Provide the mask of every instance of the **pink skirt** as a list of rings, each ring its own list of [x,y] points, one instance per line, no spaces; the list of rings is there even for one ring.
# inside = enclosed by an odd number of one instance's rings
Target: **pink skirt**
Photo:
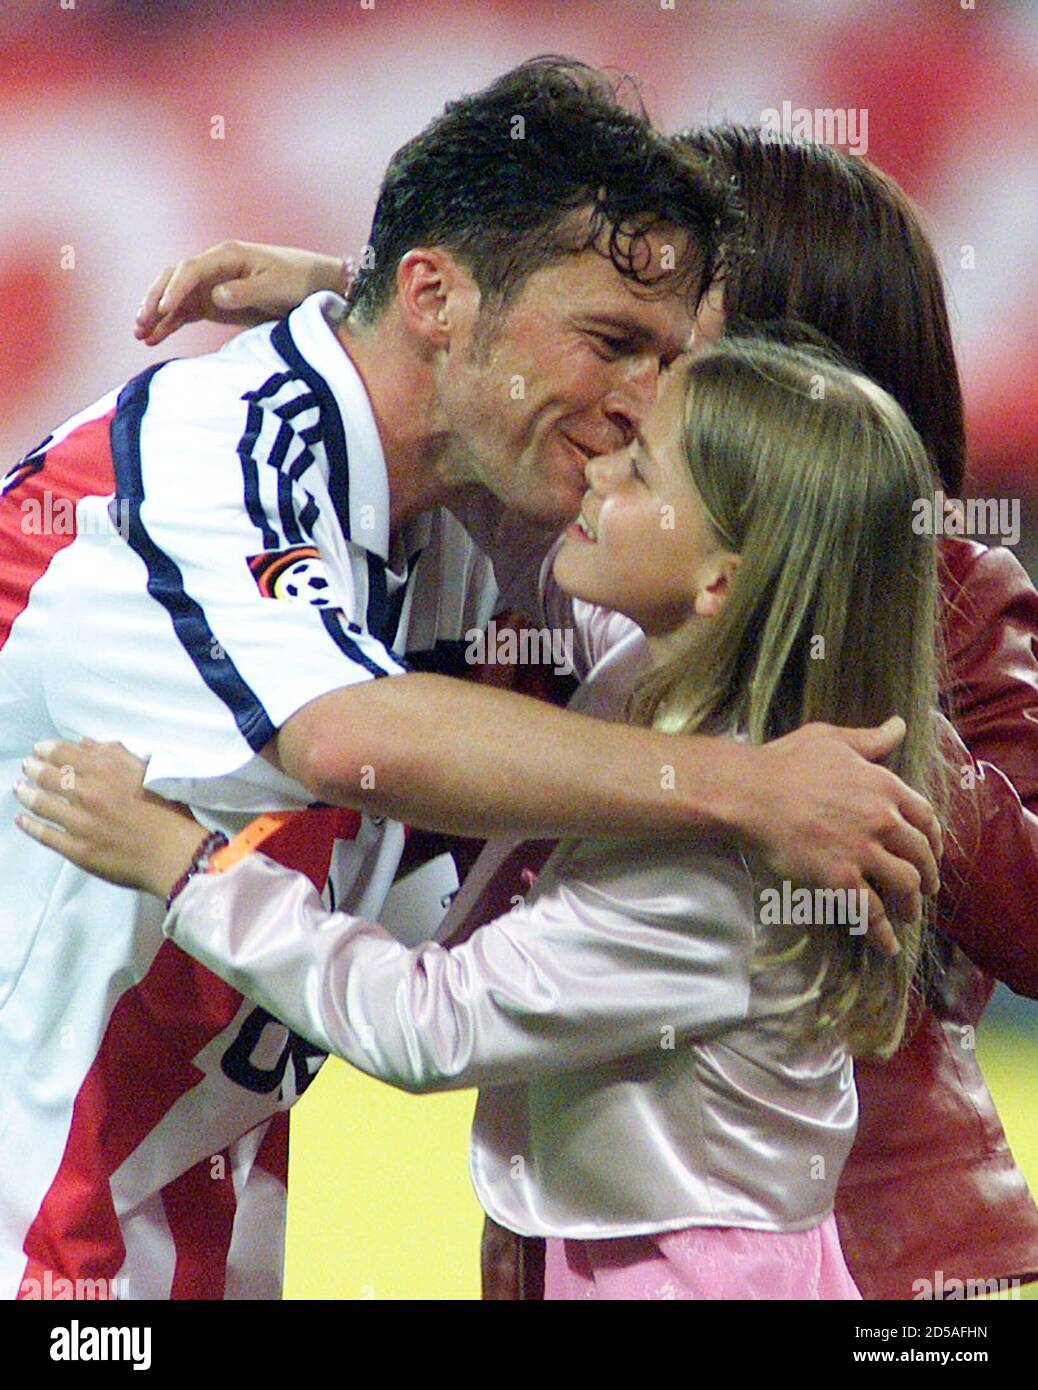
[[[651,1235],[598,1240],[547,1239],[544,1300],[594,1299],[609,1300],[669,1299],[674,1300],[860,1300],[861,1296],[847,1268],[839,1242],[834,1215],[830,1214],[820,1225],[802,1231],[773,1232],[731,1227],[694,1227]]]

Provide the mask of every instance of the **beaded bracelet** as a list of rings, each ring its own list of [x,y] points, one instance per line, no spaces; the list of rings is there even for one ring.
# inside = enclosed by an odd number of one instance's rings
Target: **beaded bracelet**
[[[174,885],[166,900],[166,911],[169,912],[175,899],[196,874],[206,872],[215,853],[229,843],[227,836],[219,832],[212,832],[204,839],[196,850],[188,867]]]

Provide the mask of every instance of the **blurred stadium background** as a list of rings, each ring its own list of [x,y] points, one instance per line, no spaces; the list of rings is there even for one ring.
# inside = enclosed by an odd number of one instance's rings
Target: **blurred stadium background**
[[[1038,326],[1038,9],[1030,0],[696,0],[283,0],[21,0],[0,10],[0,388],[0,455],[12,463],[60,420],[154,359],[131,339],[132,315],[147,284],[164,265],[227,235],[359,253],[388,156],[450,98],[537,52],[565,52],[636,73],[651,111],[666,128],[724,118],[758,122],[766,108],[854,108],[868,111],[868,155],[899,178],[927,212],[947,274],[969,408],[973,494],[1019,499],[1024,517],[1019,558],[1038,574]],[[294,1129],[288,1284],[289,1297],[475,1298],[480,1217],[467,1177],[466,1140],[472,1093],[418,1099],[396,1094],[337,1064],[328,1066],[299,1109]],[[978,1050],[1018,1158],[1038,1191],[1038,1141],[1032,1083],[1038,1061],[1038,1009],[1000,990],[988,1012]],[[177,337],[169,356],[208,350],[226,331],[194,327]]]

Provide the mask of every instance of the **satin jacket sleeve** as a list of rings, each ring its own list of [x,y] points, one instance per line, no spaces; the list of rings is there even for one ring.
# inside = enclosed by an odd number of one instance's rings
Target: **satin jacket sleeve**
[[[547,865],[529,902],[480,929],[461,945],[449,948],[430,942],[409,950],[372,922],[327,910],[307,879],[259,854],[249,855],[225,873],[198,876],[178,895],[164,928],[175,943],[298,1032],[367,1073],[410,1091],[519,1084],[540,1073],[581,1068],[660,1047],[664,1028],[672,1038],[710,1036],[746,1019],[750,993],[749,961],[754,937],[752,882],[739,859],[676,848],[661,857],[657,843],[624,841],[621,851],[602,841],[560,877]]]

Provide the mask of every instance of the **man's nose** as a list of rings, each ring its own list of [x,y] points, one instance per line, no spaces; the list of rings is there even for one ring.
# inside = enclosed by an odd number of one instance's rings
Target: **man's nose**
[[[634,362],[628,365],[620,382],[607,396],[603,404],[604,412],[614,430],[618,431],[624,444],[629,443],[634,437],[637,426],[656,402],[660,376],[660,358],[653,354],[645,354]]]

